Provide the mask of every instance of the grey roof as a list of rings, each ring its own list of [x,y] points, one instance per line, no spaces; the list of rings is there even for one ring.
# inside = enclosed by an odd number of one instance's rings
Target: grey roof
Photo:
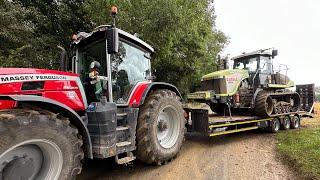
[[[112,26],[108,25],[102,25],[97,27],[96,27],[93,31],[89,33],[84,32],[80,32],[76,35],[78,36],[77,40],[73,42],[73,43],[77,45],[78,44],[83,40],[89,38],[94,34],[98,32],[105,31]],[[143,46],[149,50],[149,51],[154,52],[154,49],[147,43],[135,36],[129,33],[117,28],[119,34],[121,37],[121,35],[126,37],[131,40]]]
[[[272,56],[272,52],[273,48],[269,48],[267,49],[263,49],[255,51],[248,53],[244,53],[240,55],[236,56],[230,59],[233,60],[240,59],[251,56]]]

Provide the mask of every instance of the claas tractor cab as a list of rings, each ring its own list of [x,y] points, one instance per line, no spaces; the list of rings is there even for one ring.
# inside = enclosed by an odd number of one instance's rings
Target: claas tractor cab
[[[0,68],[0,179],[39,179],[54,180],[58,179],[67,180],[75,178],[77,174],[81,173],[83,158],[114,158],[118,164],[126,164],[137,158],[148,164],[165,164],[176,156],[180,150],[184,138],[185,126],[185,119],[181,101],[181,96],[177,88],[170,84],[162,82],[154,82],[151,73],[151,55],[154,51],[150,45],[135,36],[115,27],[115,18],[117,10],[114,6],[111,11],[114,18],[114,24],[100,26],[88,33],[80,32],[72,36],[72,58],[65,58],[66,53],[63,49],[60,71],[53,70],[26,68]]]
[[[273,60],[278,53],[278,51],[274,49],[267,49],[263,50],[259,50],[251,53],[244,53],[243,55],[237,56],[230,60],[234,60],[233,69],[240,69],[247,70],[249,77],[248,81],[250,85],[254,88],[265,87],[263,88],[273,87],[286,88],[293,87],[294,83],[288,78],[287,73],[288,68],[286,69],[279,69],[279,71],[274,70]],[[286,75],[279,73],[283,70],[286,70]],[[281,64],[279,68],[282,66],[286,66]]]
[[[300,106],[300,95],[296,92],[291,92],[289,88],[293,87],[294,83],[288,78],[287,73],[283,74],[279,71],[274,70],[273,60],[278,53],[278,51],[272,48],[255,51],[250,53],[244,53],[231,59],[234,63],[232,69],[227,69],[214,72],[203,76],[201,80],[201,87],[200,91],[188,94],[188,99],[191,101],[195,101],[209,104],[213,112],[224,114],[234,112],[232,113],[250,114],[262,116],[272,116],[281,114],[297,112]]]

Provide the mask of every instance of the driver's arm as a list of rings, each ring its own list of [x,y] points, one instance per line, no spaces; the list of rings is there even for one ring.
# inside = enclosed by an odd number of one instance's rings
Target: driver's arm
[[[91,79],[90,83],[93,84],[97,83],[98,81],[98,77],[99,73],[95,70],[92,70],[89,74],[89,78]]]

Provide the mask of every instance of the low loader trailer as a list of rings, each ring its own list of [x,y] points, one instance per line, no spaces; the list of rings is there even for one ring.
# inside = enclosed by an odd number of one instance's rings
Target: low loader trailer
[[[203,103],[191,102],[184,104],[184,109],[186,113],[187,122],[186,126],[188,132],[194,133],[199,133],[203,135],[211,137],[252,130],[256,129],[260,129],[275,133],[281,130],[296,129],[300,128],[300,122],[303,117],[313,117],[314,101],[314,84],[306,84],[304,85],[297,85],[296,91],[300,96],[301,102],[301,106],[299,111],[295,112],[290,112],[279,115],[263,116],[259,116],[247,114],[231,114],[233,113],[226,108],[223,114],[219,114],[212,112],[208,105]]]

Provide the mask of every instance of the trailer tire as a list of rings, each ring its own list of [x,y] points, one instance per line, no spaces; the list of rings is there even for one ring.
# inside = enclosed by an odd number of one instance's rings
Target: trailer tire
[[[81,162],[84,157],[84,154],[81,148],[83,143],[77,129],[71,126],[66,118],[57,118],[57,115],[47,112],[18,109],[10,110],[0,111],[0,179],[8,180],[15,179],[31,179],[64,180],[75,179],[77,175],[81,173],[82,166]]]
[[[283,119],[282,123],[281,124],[281,128],[282,130],[286,130],[290,129],[291,123],[291,122],[290,118],[291,120],[290,116],[285,116]]]
[[[274,118],[271,122],[270,120],[270,125],[269,129],[270,127],[270,132],[275,133],[276,133],[280,130],[281,124],[279,119],[278,118]]]
[[[293,118],[291,120],[291,129],[296,129],[300,128],[300,117],[297,115],[293,116]]]
[[[173,91],[167,90],[156,90],[149,95],[140,110],[137,126],[137,156],[143,163],[161,165],[167,163],[177,156],[182,146],[184,140],[185,124],[185,120],[182,105],[179,97]]]

